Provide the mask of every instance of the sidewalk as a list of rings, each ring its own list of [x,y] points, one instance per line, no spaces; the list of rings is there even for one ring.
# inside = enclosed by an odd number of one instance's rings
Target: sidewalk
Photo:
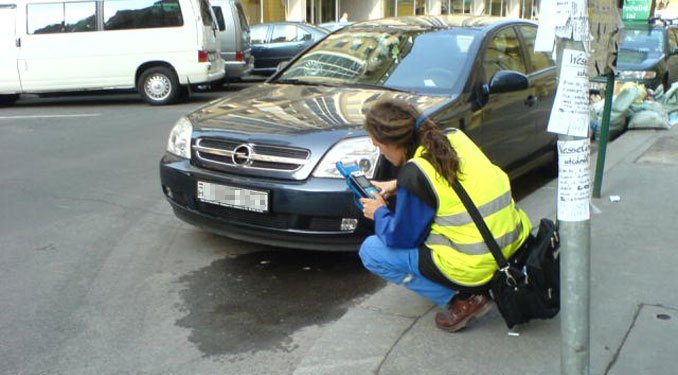
[[[601,198],[592,200],[591,225],[591,253],[590,374],[676,374],[678,348],[678,207],[678,126],[668,131],[639,130],[629,131],[608,145]],[[520,336],[511,336],[496,309],[465,330],[453,335],[435,328],[434,317],[439,308],[403,287],[390,284],[347,312],[341,319],[328,326],[297,368],[294,375],[359,374],[397,375],[404,374],[556,374],[560,372],[560,321],[563,312],[553,320],[532,322],[513,328]],[[555,218],[556,180],[517,203],[528,213],[535,225],[541,217]],[[619,195],[620,201],[612,202],[609,195]],[[597,161],[592,155],[592,170]]]

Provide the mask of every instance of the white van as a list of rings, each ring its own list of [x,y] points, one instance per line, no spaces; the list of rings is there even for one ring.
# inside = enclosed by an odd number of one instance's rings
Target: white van
[[[224,74],[224,63],[220,57],[215,20],[208,0],[0,0],[0,103],[14,103],[22,93],[36,93],[120,89],[136,89],[149,104],[158,105],[176,102],[183,94],[188,94],[190,86],[220,80]]]

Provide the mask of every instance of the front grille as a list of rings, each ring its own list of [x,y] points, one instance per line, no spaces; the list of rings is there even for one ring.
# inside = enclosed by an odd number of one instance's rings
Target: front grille
[[[292,172],[298,170],[309,162],[310,155],[310,151],[305,149],[283,147],[250,143],[243,143],[238,141],[217,139],[199,138],[193,146],[197,157],[200,161],[205,161],[222,165],[236,166],[246,168],[256,169],[288,171]]]

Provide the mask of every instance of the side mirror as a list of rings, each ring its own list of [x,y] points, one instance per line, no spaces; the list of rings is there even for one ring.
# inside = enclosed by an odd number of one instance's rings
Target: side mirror
[[[276,73],[280,71],[285,68],[285,66],[290,62],[288,61],[281,61],[281,62],[277,64],[276,69]]]
[[[528,88],[529,84],[528,79],[526,75],[516,71],[506,70],[497,72],[491,79],[489,85],[489,91],[491,94],[524,90]]]

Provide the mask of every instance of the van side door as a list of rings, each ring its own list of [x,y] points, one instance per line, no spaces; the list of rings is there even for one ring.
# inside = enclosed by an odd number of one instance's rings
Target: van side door
[[[16,16],[17,8],[15,4],[0,4],[0,94],[4,94],[21,93],[21,88],[20,79],[17,64],[18,52],[20,40],[16,33]]]
[[[19,54],[18,66],[24,91],[55,91],[96,87],[100,85],[101,70],[106,67],[94,59],[105,47],[97,36],[96,1],[87,0],[80,2],[28,2],[25,6],[26,18],[20,24],[22,28],[26,28],[26,34],[22,38]]]

